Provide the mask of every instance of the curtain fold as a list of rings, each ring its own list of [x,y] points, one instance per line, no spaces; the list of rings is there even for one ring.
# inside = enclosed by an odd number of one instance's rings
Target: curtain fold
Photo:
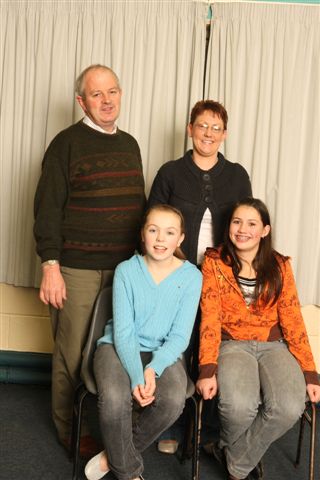
[[[122,109],[118,124],[137,138],[141,148],[148,191],[157,169],[166,161],[182,155],[187,144],[185,128],[191,106],[202,97],[205,51],[207,4],[188,1],[98,1],[22,1],[1,1],[0,48],[1,75],[0,90],[1,121],[0,126],[0,282],[23,286],[39,285],[39,263],[34,252],[33,228],[33,198],[45,149],[59,131],[81,118],[82,113],[74,100],[74,80],[81,70],[92,63],[103,63],[112,67],[119,76],[123,90]],[[320,93],[320,7],[307,5],[228,3],[214,3],[206,73],[205,96],[216,99],[225,104],[230,117],[225,153],[228,159],[243,164],[251,176],[254,194],[266,201],[272,214],[276,249],[292,256],[301,302],[320,304]]]
[[[56,134],[82,117],[82,112],[75,102],[74,82],[81,70],[93,63],[103,63],[113,68],[119,77],[123,91],[122,107],[118,125],[136,137],[140,145],[148,190],[158,168],[166,161],[183,154],[186,140],[185,127],[191,105],[202,96],[205,47],[205,28],[208,6],[190,1],[84,1],[26,1],[1,1],[1,33],[0,58],[2,73],[0,85],[1,111],[1,125],[0,234],[1,253],[0,264],[0,281],[19,286],[37,286],[39,282],[39,262],[36,258],[33,236],[33,199],[45,149]]]
[[[207,63],[205,95],[220,101],[226,106],[229,116],[228,137],[225,143],[225,154],[229,160],[241,163],[249,172],[253,187],[253,194],[266,202],[272,215],[276,248],[281,252],[291,256],[302,303],[320,304],[320,136],[320,7],[310,6],[278,4],[214,3]]]

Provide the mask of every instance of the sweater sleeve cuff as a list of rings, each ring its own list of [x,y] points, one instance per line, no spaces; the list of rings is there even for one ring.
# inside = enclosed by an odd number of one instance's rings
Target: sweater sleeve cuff
[[[130,376],[131,387],[131,391],[133,391],[136,386],[140,385],[144,385],[144,378],[143,374],[142,376],[138,373],[134,374],[133,372],[132,375],[128,375]]]
[[[59,260],[60,262],[60,251],[56,249],[48,249],[44,251],[42,251],[40,256],[41,258],[41,263],[51,259]]]
[[[144,367],[144,371],[145,370],[148,368],[152,368],[155,372],[156,378],[159,378],[162,374],[166,367],[162,365],[157,364],[157,363],[152,360],[151,362]]]
[[[217,364],[213,364],[215,363],[211,364],[199,365],[199,375],[198,379],[207,378],[211,378],[216,372],[217,368]]]
[[[306,383],[307,384],[320,385],[319,378],[317,372],[311,371],[303,371]]]

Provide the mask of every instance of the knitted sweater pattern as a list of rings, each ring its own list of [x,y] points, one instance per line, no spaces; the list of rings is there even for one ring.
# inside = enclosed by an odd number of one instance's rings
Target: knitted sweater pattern
[[[181,210],[185,220],[186,234],[182,249],[189,261],[195,264],[197,263],[197,256],[198,240],[201,223],[205,210],[209,208],[213,220],[214,232],[214,244],[219,245],[222,239],[226,218],[233,203],[252,194],[250,181],[247,172],[240,164],[229,162],[219,151],[217,163],[208,171],[201,170],[194,162],[192,156],[192,150],[189,150],[182,158],[168,162],[160,168],[154,180],[148,201],[150,206],[160,203],[167,203]]]
[[[284,260],[279,256],[278,260],[281,268],[283,279],[283,285],[281,294],[275,304],[263,306],[258,303],[257,307],[251,304],[247,305],[230,266],[225,265],[221,259],[219,249],[207,249],[202,269],[203,277],[203,286],[201,300],[201,306],[202,316],[200,328],[200,378],[207,378],[214,374],[218,363],[219,349],[221,341],[226,339],[267,342],[284,339],[290,351],[298,362],[304,374],[307,383],[318,384],[318,377],[300,307],[292,269],[289,260]]]
[[[140,357],[140,351],[153,352],[152,360],[145,368],[151,367],[155,370],[157,377],[161,375],[165,368],[171,365],[178,359],[188,346],[199,302],[202,282],[202,275],[196,267],[187,261],[158,284],[155,283],[142,256],[136,254],[129,260],[121,263],[115,270],[113,289],[113,319],[107,323],[104,336],[97,343],[113,343],[122,364],[130,377],[132,390],[137,384],[144,384],[143,368]]]
[[[81,121],[58,134],[48,147],[43,162],[43,167],[35,198],[35,225],[34,230],[37,243],[37,251],[43,261],[52,258],[59,259],[62,265],[77,268],[100,269],[112,269],[121,261],[131,256],[137,244],[138,234],[145,201],[143,173],[139,147],[135,139],[125,132],[118,130],[116,134],[110,135],[104,134],[89,127]]]

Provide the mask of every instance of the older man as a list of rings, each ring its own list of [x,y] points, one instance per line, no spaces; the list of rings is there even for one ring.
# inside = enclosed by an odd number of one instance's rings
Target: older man
[[[98,293],[105,285],[111,285],[115,266],[132,255],[136,246],[145,200],[143,172],[139,146],[132,136],[118,129],[115,123],[119,115],[122,92],[116,74],[108,67],[101,65],[92,65],[82,72],[76,81],[77,100],[86,115],[82,120],[59,133],[50,144],[44,156],[42,172],[35,196],[35,222],[34,231],[37,244],[37,252],[42,262],[42,280],[40,288],[40,300],[49,305],[55,344],[53,355],[52,386],[52,403],[53,419],[61,442],[67,447],[70,441],[73,393],[79,378],[82,351],[86,340],[93,306]],[[95,446],[84,425],[80,449],[83,456],[94,454]]]

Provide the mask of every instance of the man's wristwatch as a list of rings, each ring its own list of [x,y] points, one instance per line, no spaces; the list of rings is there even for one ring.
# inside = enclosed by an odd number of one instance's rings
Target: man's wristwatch
[[[59,261],[55,259],[50,259],[42,263],[42,266],[46,266],[47,265],[52,266],[60,263],[59,262]]]

